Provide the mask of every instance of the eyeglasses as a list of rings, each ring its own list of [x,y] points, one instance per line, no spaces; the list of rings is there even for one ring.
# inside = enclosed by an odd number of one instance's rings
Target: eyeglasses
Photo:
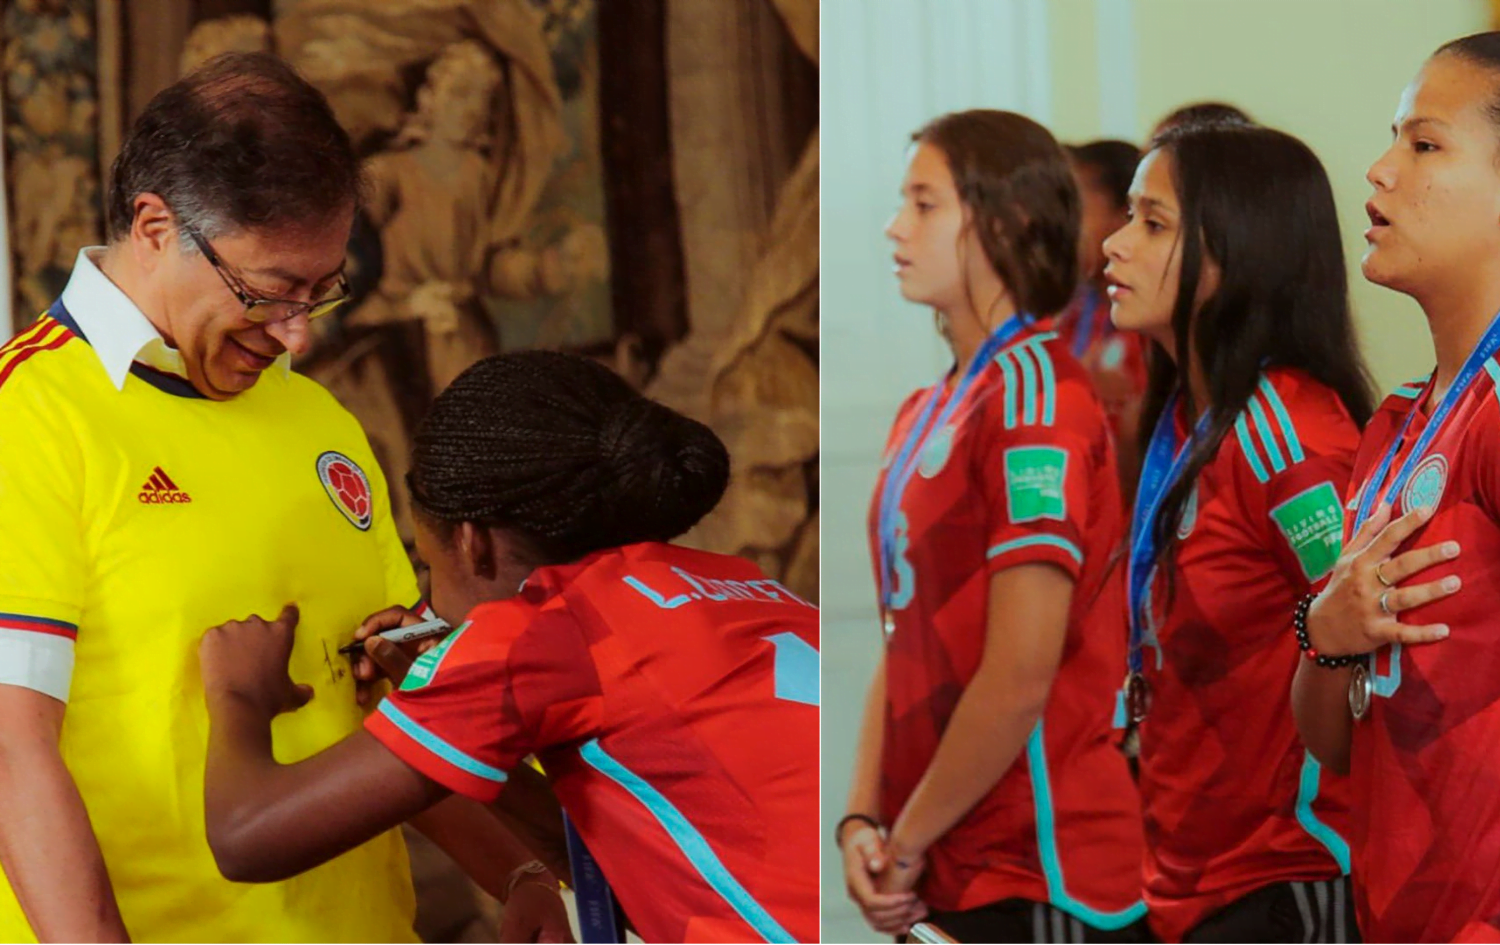
[[[304,314],[310,321],[331,313],[349,300],[350,289],[343,273],[338,274],[336,283],[324,298],[311,302],[296,300],[258,297],[252,294],[225,266],[207,241],[192,227],[182,223],[182,228],[209,262],[221,279],[244,307],[246,319],[255,324],[282,322]]]

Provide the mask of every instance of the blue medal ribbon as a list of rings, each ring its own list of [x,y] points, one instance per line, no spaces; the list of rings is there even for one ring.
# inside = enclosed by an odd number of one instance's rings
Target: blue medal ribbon
[[[1091,284],[1086,284],[1081,291],[1081,301],[1072,348],[1075,358],[1082,360],[1093,340],[1096,329],[1095,322],[1095,315],[1098,309],[1099,297],[1097,292]]]
[[[1158,553],[1154,525],[1166,495],[1181,474],[1190,453],[1189,447],[1207,430],[1209,414],[1205,409],[1189,437],[1180,442],[1176,432],[1176,414],[1179,394],[1173,392],[1157,421],[1143,461],[1141,476],[1132,516],[1130,553],[1127,566],[1130,628],[1128,663],[1131,674],[1140,674],[1144,662],[1142,654],[1148,619],[1146,598],[1155,570],[1155,563]]]
[[[923,449],[933,432],[942,428],[963,400],[968,389],[997,354],[1030,324],[1030,316],[1018,313],[1009,318],[984,341],[934,422],[933,415],[937,408],[946,375],[929,389],[917,419],[908,432],[888,470],[881,493],[877,516],[880,565],[880,600],[883,613],[888,616],[895,608],[896,554],[901,500],[920,459]]]
[[[580,929],[580,941],[584,943],[617,943],[626,941],[625,931],[620,910],[607,879],[565,811],[563,821]]]
[[[1485,365],[1500,349],[1500,313],[1497,313],[1443,396],[1433,409],[1429,420],[1384,493],[1384,501],[1392,506],[1458,403],[1483,370]],[[1422,395],[1415,399],[1398,433],[1392,440],[1380,462],[1362,486],[1355,517],[1349,532],[1351,538],[1373,513],[1381,485],[1385,481],[1406,437],[1420,404],[1435,380],[1435,371]],[[1402,650],[1400,642],[1391,644],[1391,675],[1383,677],[1376,672],[1374,651],[1368,655],[1368,671],[1374,682],[1374,691],[1383,696],[1390,696],[1399,685],[1399,668]]]

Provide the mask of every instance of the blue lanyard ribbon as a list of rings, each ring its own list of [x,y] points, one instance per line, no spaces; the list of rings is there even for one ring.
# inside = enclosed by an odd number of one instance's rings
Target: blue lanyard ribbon
[[[1393,504],[1458,403],[1488,361],[1500,348],[1500,313],[1496,314],[1479,342],[1467,358],[1453,382],[1433,410],[1426,426],[1415,442],[1392,482],[1385,491],[1385,501]],[[1419,395],[1373,473],[1363,484],[1355,517],[1349,532],[1351,536],[1367,521],[1376,504],[1376,499],[1414,419],[1421,399]],[[1400,681],[1400,665],[1403,647],[1400,643],[1393,643],[1390,654],[1390,675],[1384,676],[1377,671],[1375,651],[1369,654],[1366,663],[1374,694],[1386,697],[1393,695]]]
[[[1433,409],[1427,425],[1417,439],[1384,494],[1385,501],[1393,504],[1458,403],[1489,360],[1500,348],[1500,313],[1497,314],[1443,396]],[[1349,532],[1351,536],[1368,520],[1376,505],[1376,499],[1415,417],[1421,396],[1413,404],[1396,436],[1392,440],[1376,469],[1362,486],[1355,517]],[[1389,677],[1378,674],[1376,666],[1376,652],[1369,653],[1366,663],[1375,694],[1390,697],[1399,684],[1399,670],[1403,647],[1399,642],[1391,645]]]
[[[935,420],[931,422],[944,386],[942,378],[928,390],[923,406],[891,463],[881,492],[877,518],[880,558],[880,598],[882,609],[888,613],[892,608],[896,579],[896,550],[901,499],[917,466],[924,447],[933,432],[942,428],[963,400],[968,389],[998,352],[1017,337],[1030,323],[1030,316],[1018,313],[999,326],[983,343]]]
[[[1176,413],[1178,396],[1175,392],[1168,400],[1157,422],[1143,460],[1141,476],[1132,516],[1130,553],[1128,561],[1128,578],[1130,637],[1128,656],[1129,668],[1132,673],[1140,673],[1143,663],[1142,649],[1147,627],[1146,599],[1153,575],[1158,552],[1154,525],[1166,495],[1181,474],[1190,453],[1190,447],[1207,428],[1209,414],[1205,409],[1188,439],[1180,443],[1176,431]]]
[[[1073,355],[1081,361],[1094,339],[1096,329],[1095,316],[1098,308],[1099,297],[1092,284],[1086,284],[1082,290],[1080,307],[1073,342]]]
[[[1476,347],[1470,354],[1449,388],[1433,410],[1427,425],[1418,437],[1385,494],[1385,501],[1393,503],[1461,398],[1483,369],[1485,363],[1500,350],[1500,313],[1496,314]],[[1413,404],[1397,435],[1392,441],[1378,466],[1364,486],[1350,534],[1356,532],[1369,517],[1375,506],[1375,500],[1416,414],[1420,396]]]
[[[584,943],[617,943],[627,941],[618,907],[609,884],[601,869],[565,812],[563,822],[570,863],[580,929],[580,941]]]

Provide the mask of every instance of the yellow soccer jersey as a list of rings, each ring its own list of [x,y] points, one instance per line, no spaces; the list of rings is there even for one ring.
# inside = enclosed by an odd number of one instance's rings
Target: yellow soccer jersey
[[[256,612],[270,620],[290,601],[302,608],[290,669],[293,680],[313,684],[316,697],[304,708],[273,723],[275,754],[282,763],[302,759],[359,730],[362,720],[347,659],[336,652],[367,614],[393,604],[418,604],[416,581],[390,518],[386,483],[359,425],[324,389],[308,379],[272,368],[251,389],[226,403],[204,399],[180,378],[125,361],[118,389],[79,322],[102,330],[110,323],[69,313],[79,269],[68,292],[37,324],[0,352],[0,683],[28,686],[67,700],[61,751],[87,806],[127,928],[137,941],[412,941],[414,902],[405,847],[395,830],[293,880],[265,885],[233,884],[221,877],[206,845],[203,806],[207,719],[196,652],[206,628]],[[0,941],[35,941],[10,887],[0,882]]]

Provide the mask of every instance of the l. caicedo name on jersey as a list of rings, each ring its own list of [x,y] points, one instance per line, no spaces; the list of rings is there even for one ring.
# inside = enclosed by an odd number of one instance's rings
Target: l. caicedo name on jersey
[[[668,587],[654,587],[634,576],[625,576],[624,582],[657,606],[666,609],[673,609],[696,602],[754,601],[798,605],[816,609],[814,605],[794,594],[774,579],[762,579],[746,581],[714,579],[692,574],[675,566],[669,569],[681,582]]]

